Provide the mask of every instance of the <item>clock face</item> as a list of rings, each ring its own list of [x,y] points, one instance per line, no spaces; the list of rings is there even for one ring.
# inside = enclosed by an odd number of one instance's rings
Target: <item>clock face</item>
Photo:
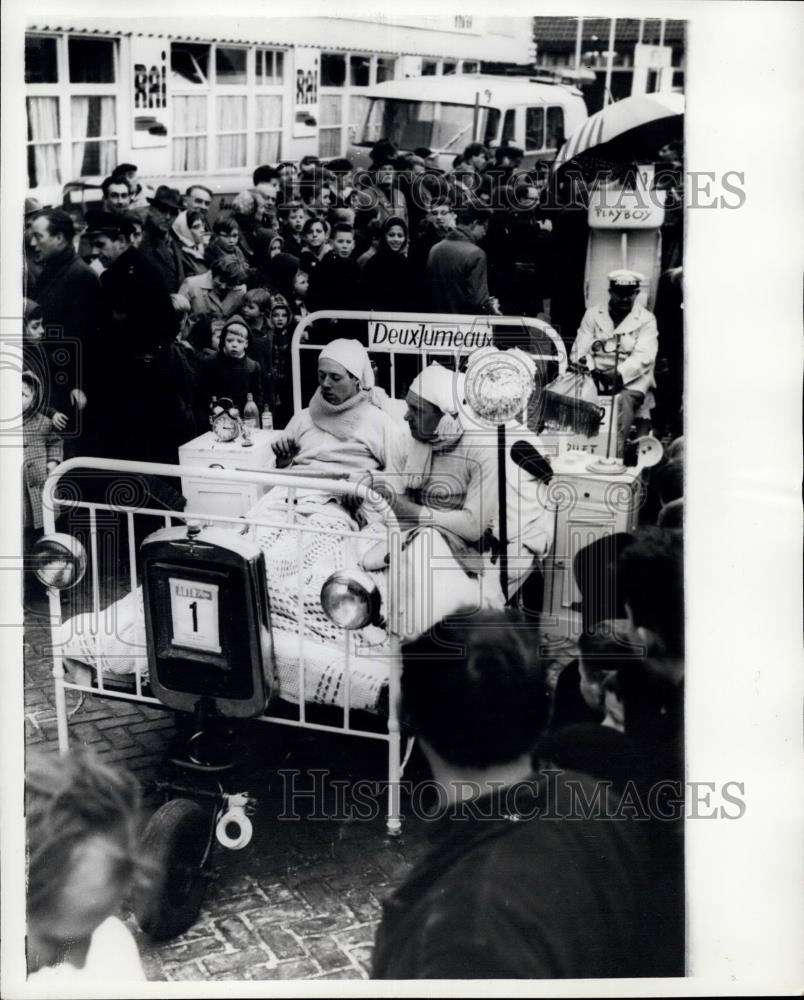
[[[239,422],[227,412],[222,412],[213,418],[212,427],[213,432],[217,440],[223,442],[229,442],[235,439],[239,434]]]

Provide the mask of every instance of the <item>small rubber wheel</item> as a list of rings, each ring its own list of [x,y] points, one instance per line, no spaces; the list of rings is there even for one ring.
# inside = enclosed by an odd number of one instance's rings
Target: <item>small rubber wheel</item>
[[[142,853],[147,864],[146,885],[136,890],[132,901],[135,915],[142,930],[155,940],[164,940],[177,936],[189,928],[197,918],[206,892],[207,880],[203,871],[205,853],[210,831],[210,818],[197,802],[187,799],[174,799],[161,806],[152,816],[145,829],[142,844]]]

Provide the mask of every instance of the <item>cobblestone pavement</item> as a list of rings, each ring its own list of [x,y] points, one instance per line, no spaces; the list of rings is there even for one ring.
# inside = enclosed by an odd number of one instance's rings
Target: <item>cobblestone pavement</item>
[[[240,851],[215,850],[212,878],[200,918],[186,933],[168,943],[149,943],[130,915],[126,918],[137,936],[148,976],[153,980],[220,980],[365,979],[368,975],[381,900],[404,876],[425,848],[424,823],[408,816],[402,837],[387,837],[383,815],[367,821],[350,820],[330,797],[332,819],[280,820],[291,778],[278,774],[280,768],[299,771],[296,782],[307,782],[309,768],[327,768],[335,778],[348,782],[359,776],[377,780],[384,776],[385,743],[249,722],[254,754],[261,761],[247,790],[260,798],[251,845]],[[171,711],[104,698],[89,698],[79,707],[76,693],[68,693],[71,741],[90,745],[106,758],[132,770],[145,785],[154,778],[176,728]],[[25,650],[25,724],[27,745],[56,750],[56,720],[44,603],[40,599],[26,615]],[[145,794],[150,809],[159,804],[153,794]]]

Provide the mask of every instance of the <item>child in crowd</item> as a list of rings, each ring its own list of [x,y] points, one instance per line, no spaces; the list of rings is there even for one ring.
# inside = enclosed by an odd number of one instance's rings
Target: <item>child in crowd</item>
[[[247,355],[259,364],[262,372],[263,388],[263,396],[267,400],[269,395],[268,389],[271,369],[270,361],[271,341],[271,330],[267,314],[271,304],[271,295],[266,288],[261,287],[248,290],[242,309],[242,315],[249,327],[250,334]]]
[[[282,209],[280,215],[281,224],[279,230],[284,240],[284,252],[300,257],[305,245],[302,232],[308,217],[302,201],[292,201]]]
[[[23,505],[24,511],[23,520],[26,552],[30,549],[37,533],[43,528],[42,488],[47,477],[63,459],[63,444],[54,430],[52,420],[40,411],[42,396],[42,384],[35,372],[23,371],[22,376],[23,471],[24,491]]]
[[[407,254],[408,242],[408,228],[403,218],[392,216],[383,223],[381,235],[376,254],[367,261],[362,271],[364,298],[367,308],[375,310],[396,311],[409,311],[414,308],[415,290],[411,267]]]
[[[210,268],[215,260],[223,256],[234,255],[244,272],[248,272],[250,265],[240,245],[240,230],[237,222],[231,212],[221,212],[215,219],[212,229],[212,237],[206,252],[205,259],[207,264]]]
[[[290,305],[282,295],[273,295],[269,312],[270,334],[269,371],[265,378],[267,390],[265,399],[273,415],[274,427],[284,428],[293,414],[291,359],[291,342],[294,327],[291,323],[292,317]]]
[[[299,266],[293,279],[293,297],[290,303],[293,315],[294,328],[301,319],[310,313],[307,305],[310,283],[310,273],[302,261]]]
[[[218,353],[222,331],[226,323],[225,318],[217,316],[212,317],[204,316],[197,320],[192,329],[189,340],[195,351],[197,360],[201,362],[216,357]]]
[[[202,397],[208,403],[212,396],[230,398],[242,416],[249,392],[261,412],[263,404],[262,369],[258,362],[247,356],[249,340],[249,328],[247,322],[240,315],[235,315],[226,322],[221,335],[219,349],[217,355],[204,361],[201,375]]]
[[[329,237],[329,227],[325,220],[316,218],[309,218],[303,226],[302,234],[305,246],[300,255],[300,262],[304,264],[309,273],[313,272],[323,258],[330,252]]]
[[[79,412],[85,408],[87,400],[83,390],[64,385],[58,380],[62,373],[58,354],[64,352],[59,337],[45,339],[44,315],[39,304],[29,299],[25,299],[23,313],[23,367],[36,375],[39,380],[40,388],[38,409],[51,420],[56,431],[62,433],[69,429],[74,431]]]
[[[359,269],[353,255],[355,244],[354,229],[346,223],[337,223],[332,231],[332,251],[323,257],[311,275],[309,298],[308,304],[311,311],[326,309],[352,310],[361,308],[362,292]]]

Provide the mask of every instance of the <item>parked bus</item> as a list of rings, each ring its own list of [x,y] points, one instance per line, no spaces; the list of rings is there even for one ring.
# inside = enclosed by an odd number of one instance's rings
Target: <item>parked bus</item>
[[[370,167],[369,154],[374,143],[381,139],[393,141],[403,153],[425,146],[435,152],[439,168],[449,171],[455,158],[471,141],[479,141],[490,147],[509,144],[523,148],[525,155],[522,165],[527,168],[553,160],[564,141],[588,116],[581,90],[569,84],[536,82],[527,78],[483,75],[458,75],[454,76],[423,77],[380,83],[371,90],[365,115],[347,155],[359,169]]]

